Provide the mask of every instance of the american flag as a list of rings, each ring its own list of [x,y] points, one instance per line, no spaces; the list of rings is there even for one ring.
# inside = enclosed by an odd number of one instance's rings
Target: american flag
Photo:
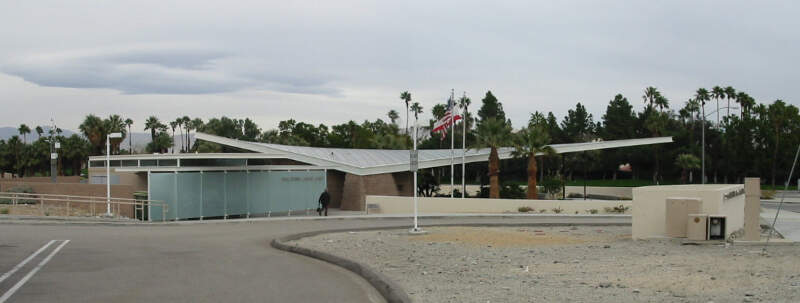
[[[446,111],[443,117],[438,120],[434,125],[433,132],[441,132],[442,135],[441,140],[445,138],[447,133],[447,129],[452,126],[452,124],[463,118],[459,114],[454,114],[455,104],[453,98],[449,98]]]

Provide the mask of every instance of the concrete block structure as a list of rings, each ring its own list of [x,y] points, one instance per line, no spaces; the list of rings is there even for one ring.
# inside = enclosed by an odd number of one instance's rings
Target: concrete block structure
[[[668,199],[687,201],[692,199],[701,201],[698,214],[717,215],[726,216],[725,237],[729,237],[732,233],[742,230],[744,226],[745,202],[745,194],[744,185],[738,184],[724,184],[722,185],[682,185],[637,187],[633,189],[632,235],[633,239],[641,239],[669,237],[672,232],[681,233],[679,230],[668,232],[667,227],[668,213],[667,209]],[[669,212],[677,217],[668,220],[677,220],[669,224],[676,227],[681,221],[688,222],[688,215],[684,218],[683,213],[692,210],[687,202],[683,209],[680,205],[673,204],[674,209]]]

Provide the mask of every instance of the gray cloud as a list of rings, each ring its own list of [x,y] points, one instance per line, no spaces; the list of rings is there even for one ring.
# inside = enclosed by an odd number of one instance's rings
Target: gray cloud
[[[318,75],[302,75],[302,72],[294,71],[269,70],[257,72],[251,71],[259,65],[251,60],[238,58],[231,60],[234,55],[225,51],[192,47],[149,47],[147,48],[123,48],[119,50],[99,50],[36,54],[14,59],[0,67],[3,72],[20,77],[28,81],[42,86],[76,88],[97,88],[117,90],[126,94],[203,94],[231,92],[250,88],[271,90],[290,93],[336,95],[340,94],[338,89],[327,86],[329,80]]]

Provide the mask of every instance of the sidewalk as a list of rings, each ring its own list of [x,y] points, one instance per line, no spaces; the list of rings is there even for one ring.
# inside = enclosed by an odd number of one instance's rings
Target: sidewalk
[[[775,224],[775,229],[783,235],[787,239],[794,241],[800,241],[800,213],[785,210],[781,210],[780,214]],[[778,210],[764,207],[761,213],[761,218],[771,225],[775,217],[776,211]]]

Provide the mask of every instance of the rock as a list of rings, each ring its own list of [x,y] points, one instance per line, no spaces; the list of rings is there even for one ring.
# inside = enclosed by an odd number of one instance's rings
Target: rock
[[[712,280],[716,280],[716,277],[712,276],[709,278]]]
[[[605,245],[604,244],[603,248],[607,249],[612,247],[609,245]]]
[[[639,289],[634,288],[632,291],[632,292],[637,294],[641,292]]]
[[[608,282],[603,282],[598,284],[598,286],[601,288],[608,288],[612,287],[612,283]]]
[[[748,297],[752,297],[756,295],[755,294],[748,292],[747,291],[744,295]]]

